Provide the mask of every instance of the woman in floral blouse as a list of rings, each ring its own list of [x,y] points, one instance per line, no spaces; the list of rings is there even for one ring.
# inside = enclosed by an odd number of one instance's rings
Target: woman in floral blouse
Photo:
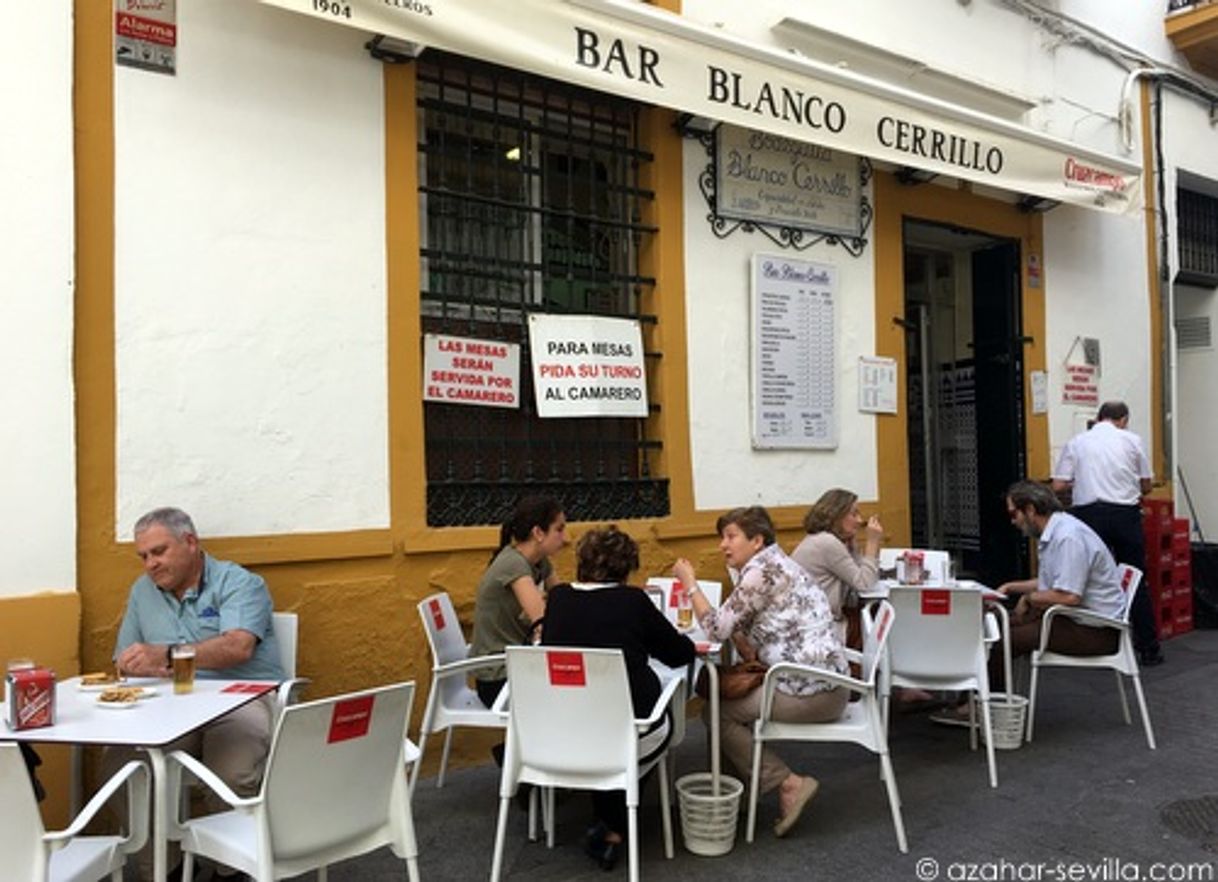
[[[845,674],[848,668],[826,596],[806,571],[785,554],[777,544],[772,521],[763,507],[736,508],[719,518],[716,526],[725,560],[734,581],[734,590],[719,609],[713,608],[698,589],[692,563],[682,558],[675,563],[674,573],[691,596],[695,615],[705,632],[717,641],[732,638],[746,660],[755,658],[770,666],[782,661],[811,665]],[[782,675],[777,678],[772,717],[785,722],[828,722],[840,717],[847,703],[847,692],[824,682],[797,675]],[[759,788],[761,794],[779,788],[779,816],[773,829],[778,837],[787,834],[820,786],[816,778],[795,774],[771,749],[762,749]],[[724,753],[744,778],[752,766],[753,725],[760,715],[761,688],[740,699],[720,701],[721,740]]]

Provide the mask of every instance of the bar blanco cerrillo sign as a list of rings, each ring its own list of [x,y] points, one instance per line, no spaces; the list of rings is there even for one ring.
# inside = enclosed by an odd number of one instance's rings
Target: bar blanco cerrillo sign
[[[1064,139],[810,59],[728,35],[652,5],[621,0],[325,0],[261,0],[266,3],[366,31],[389,35],[702,117],[993,186],[1108,211],[1131,211],[1140,204],[1140,165]]]
[[[529,319],[530,348],[537,412],[540,417],[645,417],[649,414],[640,327],[637,321],[597,316],[530,314]]]

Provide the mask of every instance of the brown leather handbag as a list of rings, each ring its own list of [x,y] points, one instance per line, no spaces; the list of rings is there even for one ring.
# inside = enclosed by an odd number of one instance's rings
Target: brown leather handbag
[[[761,661],[746,661],[726,666],[718,665],[719,697],[724,700],[734,700],[744,697],[762,685],[768,667]],[[701,670],[695,683],[695,693],[704,699],[709,698],[709,677],[707,670]]]

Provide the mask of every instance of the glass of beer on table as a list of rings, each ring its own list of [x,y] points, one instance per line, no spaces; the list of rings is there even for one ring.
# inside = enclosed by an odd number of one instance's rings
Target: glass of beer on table
[[[196,650],[194,644],[177,644],[172,647],[171,652],[173,675],[173,690],[175,694],[187,694],[192,692],[195,675],[196,659]]]

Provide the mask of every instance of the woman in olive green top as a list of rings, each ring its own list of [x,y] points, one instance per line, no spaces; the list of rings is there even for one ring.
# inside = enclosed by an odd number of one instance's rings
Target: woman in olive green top
[[[499,550],[495,553],[477,588],[471,655],[501,654],[507,645],[528,644],[531,630],[544,615],[545,599],[543,591],[557,582],[549,557],[557,553],[567,544],[565,515],[559,503],[550,497],[532,496],[521,499],[501,529]],[[478,695],[487,708],[491,707],[506,681],[505,667],[500,666],[478,670],[476,681]]]

